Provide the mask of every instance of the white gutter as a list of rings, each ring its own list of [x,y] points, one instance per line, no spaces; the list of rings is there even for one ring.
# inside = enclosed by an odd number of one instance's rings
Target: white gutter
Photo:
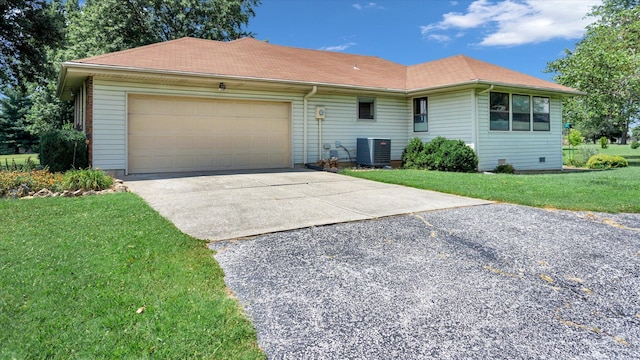
[[[314,85],[311,91],[303,97],[303,164],[308,162],[307,155],[308,157],[307,150],[308,136],[307,132],[308,112],[308,98],[314,95],[317,91],[317,87],[318,86]]]

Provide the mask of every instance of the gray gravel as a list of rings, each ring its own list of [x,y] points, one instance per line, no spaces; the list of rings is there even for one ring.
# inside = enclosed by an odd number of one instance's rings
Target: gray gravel
[[[413,359],[436,358],[450,359],[489,358],[625,359],[640,358],[640,215],[618,214],[596,214],[546,210],[504,204],[439,211],[276,233],[250,240],[214,243],[215,257],[224,269],[228,286],[235,292],[257,329],[259,343],[270,359]]]

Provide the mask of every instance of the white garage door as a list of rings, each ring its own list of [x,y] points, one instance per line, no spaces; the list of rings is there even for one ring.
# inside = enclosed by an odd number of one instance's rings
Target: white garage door
[[[130,95],[128,105],[128,173],[170,172],[183,171],[253,169],[290,167],[290,103],[276,102],[215,100],[199,98],[141,95]]]

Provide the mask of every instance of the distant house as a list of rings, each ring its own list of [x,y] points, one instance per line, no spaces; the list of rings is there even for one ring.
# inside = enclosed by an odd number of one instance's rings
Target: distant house
[[[509,163],[519,170],[562,169],[562,126],[561,101],[563,97],[579,94],[576,90],[461,55],[411,66],[405,66],[375,57],[279,46],[249,38],[226,42],[183,38],[175,40],[63,63],[57,89],[60,99],[76,101],[75,125],[88,134],[90,159],[94,167],[118,172],[135,173],[210,170],[286,168],[328,157],[337,140],[355,156],[357,137],[391,138],[391,159],[400,160],[404,146],[415,136],[427,141],[437,136],[464,140],[479,156],[479,170],[490,170],[500,163]],[[346,160],[347,153],[339,147],[338,156]],[[323,110],[324,120],[317,120],[319,110]]]

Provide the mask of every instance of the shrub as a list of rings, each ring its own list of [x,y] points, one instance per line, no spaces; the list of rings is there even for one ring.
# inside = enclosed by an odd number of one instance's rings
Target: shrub
[[[403,153],[403,168],[461,172],[472,172],[477,169],[478,159],[474,151],[461,140],[449,140],[443,137],[437,137],[425,145],[419,138],[413,139],[405,149]]]
[[[98,191],[106,189],[113,185],[113,178],[102,171],[98,169],[81,169],[76,170],[69,170],[64,175],[63,185],[66,190],[94,190]]]
[[[435,154],[436,163],[439,165],[434,170],[458,172],[472,172],[476,171],[478,163],[478,158],[475,152],[461,140],[446,140]]]
[[[597,149],[592,146],[581,146],[576,150],[570,150],[568,155],[564,157],[563,161],[564,165],[572,167],[585,167],[587,162],[592,156],[597,154]]]
[[[496,166],[493,171],[494,173],[513,174],[515,173],[515,168],[510,164],[500,164]]]
[[[633,141],[631,144],[631,149],[636,149],[640,147],[640,143],[637,141]]]
[[[599,143],[602,149],[604,149],[608,148],[609,142],[609,140],[604,136],[599,139]]]
[[[408,144],[403,151],[401,159],[402,161],[402,167],[408,169],[414,169],[419,168],[417,160],[420,155],[424,150],[424,144],[421,139],[416,137],[411,140]]]
[[[40,140],[40,162],[42,166],[46,166],[53,172],[64,171],[74,168],[84,168],[88,166],[87,155],[86,136],[81,132],[70,129],[56,129],[43,134]]]
[[[567,141],[570,146],[575,147],[579,145],[584,142],[584,138],[582,135],[579,131],[575,129],[571,129],[568,135],[567,136]]]
[[[591,169],[608,169],[613,168],[628,167],[628,162],[624,157],[620,156],[613,156],[602,154],[598,154],[593,156],[589,159],[587,163],[587,167]]]

